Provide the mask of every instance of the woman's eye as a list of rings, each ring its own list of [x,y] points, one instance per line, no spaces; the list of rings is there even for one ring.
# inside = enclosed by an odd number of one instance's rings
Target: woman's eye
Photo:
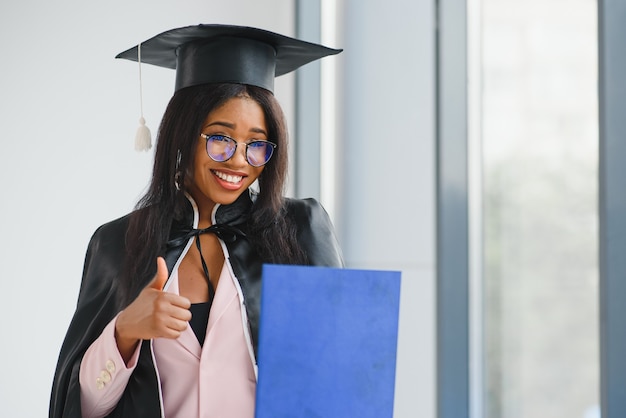
[[[222,135],[213,135],[212,134],[211,139],[213,142],[228,142],[231,140],[227,137]]]
[[[251,142],[247,145],[251,148],[261,148],[265,146],[265,143],[260,141],[254,141],[252,142]]]

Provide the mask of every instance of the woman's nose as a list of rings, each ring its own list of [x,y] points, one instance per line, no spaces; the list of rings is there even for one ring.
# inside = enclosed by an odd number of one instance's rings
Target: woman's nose
[[[247,158],[246,153],[247,155],[247,148],[245,144],[238,144],[238,145],[232,158],[230,159],[238,166],[243,166],[248,164]]]

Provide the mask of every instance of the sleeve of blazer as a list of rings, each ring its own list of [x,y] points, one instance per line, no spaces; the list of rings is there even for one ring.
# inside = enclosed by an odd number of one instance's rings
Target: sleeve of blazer
[[[310,264],[316,266],[339,267],[344,267],[342,254],[333,226],[327,213],[320,203],[314,199],[311,198],[307,199],[289,199],[290,212],[293,214],[298,230],[298,240],[303,249],[306,253]]]
[[[90,346],[85,353],[81,362],[79,377],[81,392],[81,408],[83,417],[105,417],[116,407],[123,394],[137,363],[141,346],[138,344],[127,365],[120,354],[115,339],[115,327],[119,314],[107,325],[102,333]]]

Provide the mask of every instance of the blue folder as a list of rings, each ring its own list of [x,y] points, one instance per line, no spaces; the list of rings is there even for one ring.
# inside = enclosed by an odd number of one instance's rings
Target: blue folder
[[[256,398],[256,418],[307,417],[334,418],[392,418],[393,412],[400,289],[400,272],[359,270],[298,266],[264,265],[263,275],[258,357],[258,378]]]

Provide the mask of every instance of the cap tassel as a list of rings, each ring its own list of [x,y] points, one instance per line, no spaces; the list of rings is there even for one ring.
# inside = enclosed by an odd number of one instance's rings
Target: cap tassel
[[[135,151],[145,151],[149,150],[152,146],[151,141],[151,133],[149,129],[145,124],[145,120],[142,116],[139,120],[140,125],[137,130],[135,138]]]
[[[141,68],[141,44],[139,44],[138,49],[139,76],[140,94],[140,100],[141,116],[139,120],[140,125],[137,130],[135,138],[135,151],[145,151],[149,150],[152,146],[151,139],[151,133],[148,127],[146,126],[145,121],[143,114],[143,102]]]

